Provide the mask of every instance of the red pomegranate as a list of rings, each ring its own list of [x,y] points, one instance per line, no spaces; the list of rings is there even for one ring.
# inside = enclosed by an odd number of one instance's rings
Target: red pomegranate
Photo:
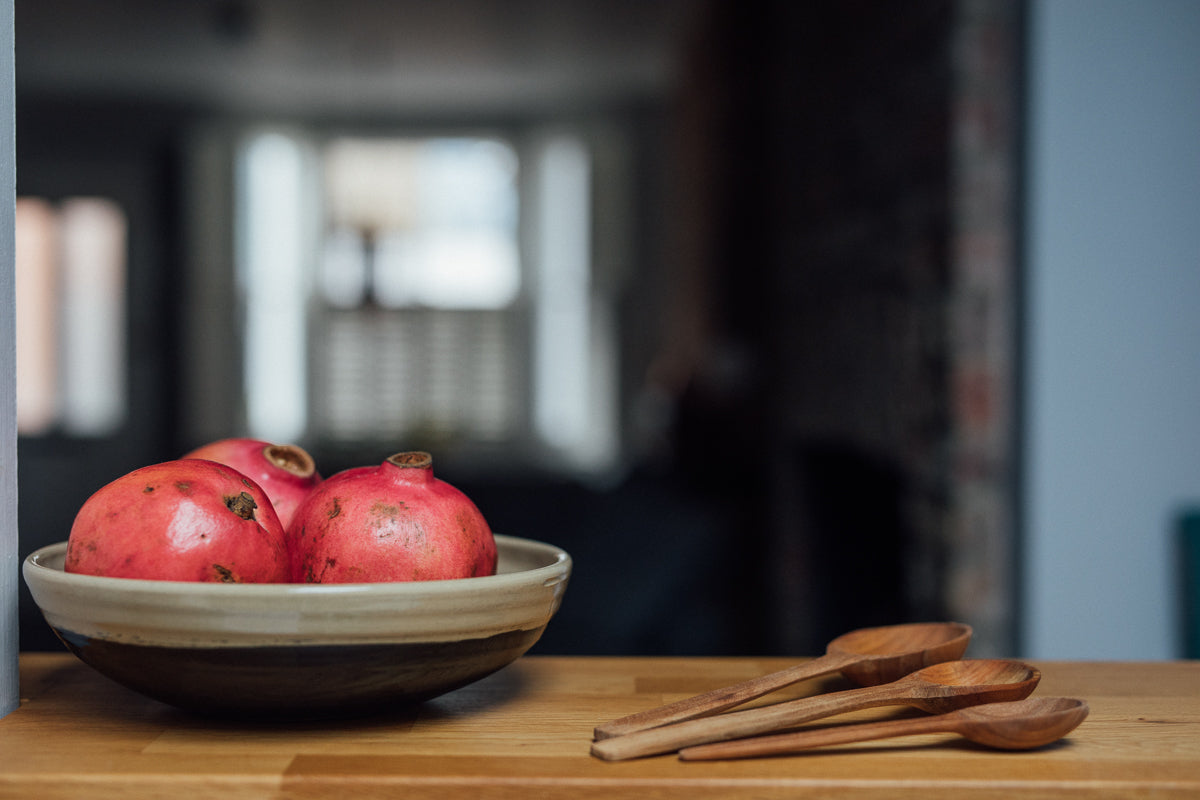
[[[333,475],[313,490],[297,510],[288,532],[293,561],[293,581],[316,583],[386,582],[434,580],[490,575],[495,573],[497,553],[493,535],[481,512],[463,492],[434,476],[431,456],[424,452],[403,452],[392,456],[378,466],[352,468]]]
[[[289,582],[290,566],[284,531],[265,493],[256,483],[233,468],[209,460],[183,459],[142,467],[116,479],[95,492],[81,507],[70,530],[65,568],[67,572],[114,577],[178,581],[250,582]]]
[[[207,459],[230,466],[252,479],[266,492],[282,525],[286,529],[296,508],[312,488],[322,480],[309,453],[296,445],[278,445],[252,438],[230,438],[211,442],[187,453],[184,458]]]

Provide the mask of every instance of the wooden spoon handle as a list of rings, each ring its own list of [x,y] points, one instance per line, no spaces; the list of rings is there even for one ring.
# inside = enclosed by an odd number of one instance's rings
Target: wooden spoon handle
[[[952,713],[930,717],[892,720],[848,725],[788,733],[754,737],[684,748],[679,753],[680,759],[690,761],[732,759],[784,755],[810,749],[894,737],[956,731]]]
[[[846,712],[883,705],[903,704],[911,692],[903,685],[889,684],[883,686],[849,690],[675,723],[593,742],[590,753],[602,759],[613,761],[672,752],[689,746],[759,735],[813,720]]]
[[[594,730],[594,739],[600,740],[687,720],[716,714],[795,683],[833,673],[850,664],[859,662],[860,658],[842,654],[827,654],[812,660],[775,672],[624,717],[598,726]]]

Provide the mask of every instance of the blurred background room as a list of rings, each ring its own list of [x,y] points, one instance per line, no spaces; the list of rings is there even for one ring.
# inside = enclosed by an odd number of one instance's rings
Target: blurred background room
[[[819,654],[828,639],[856,626],[956,618],[976,627],[972,653],[1051,658],[1169,658],[1186,653],[1189,591],[1179,554],[1181,520],[1200,497],[1200,5],[1183,0],[938,0],[804,3],[787,0],[188,0],[16,0],[19,497],[20,555],[66,537],[78,505],[108,480],[221,437],[246,436],[304,445],[325,475],[415,448],[433,452],[437,474],[470,494],[496,531],[551,542],[573,554],[576,568],[561,611],[533,652],[607,654]],[[21,648],[58,647],[22,588]]]

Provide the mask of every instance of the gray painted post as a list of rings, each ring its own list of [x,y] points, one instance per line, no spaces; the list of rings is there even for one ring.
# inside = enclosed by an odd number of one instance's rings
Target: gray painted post
[[[15,157],[14,104],[14,6],[11,0],[0,5],[0,717],[13,710],[18,706],[18,587],[19,573],[17,531],[17,445],[15,399],[15,268],[14,261]]]

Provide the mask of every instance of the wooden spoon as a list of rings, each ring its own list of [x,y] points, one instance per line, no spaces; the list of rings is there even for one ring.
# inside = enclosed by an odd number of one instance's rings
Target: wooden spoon
[[[1060,697],[1047,697],[986,704],[929,717],[883,721],[750,738],[684,748],[678,755],[683,760],[712,760],[784,755],[815,748],[894,737],[938,733],[957,733],[974,742],[995,748],[1010,750],[1034,749],[1058,740],[1076,728],[1088,716],[1089,708],[1084,700]]]
[[[907,705],[932,713],[942,713],[979,704],[1023,699],[1032,693],[1040,679],[1040,671],[1024,663],[1005,660],[978,659],[955,661],[932,665],[887,684],[824,694],[750,709],[685,721],[593,742],[591,755],[612,761],[671,752],[690,746],[773,732],[816,719],[856,710],[889,705]]]
[[[962,658],[972,635],[972,628],[960,622],[906,624],[856,630],[835,638],[828,644],[825,655],[789,668],[615,720],[594,728],[594,738],[599,740],[684,720],[715,714],[792,684],[840,671],[859,686],[870,686],[894,681],[925,666]]]

